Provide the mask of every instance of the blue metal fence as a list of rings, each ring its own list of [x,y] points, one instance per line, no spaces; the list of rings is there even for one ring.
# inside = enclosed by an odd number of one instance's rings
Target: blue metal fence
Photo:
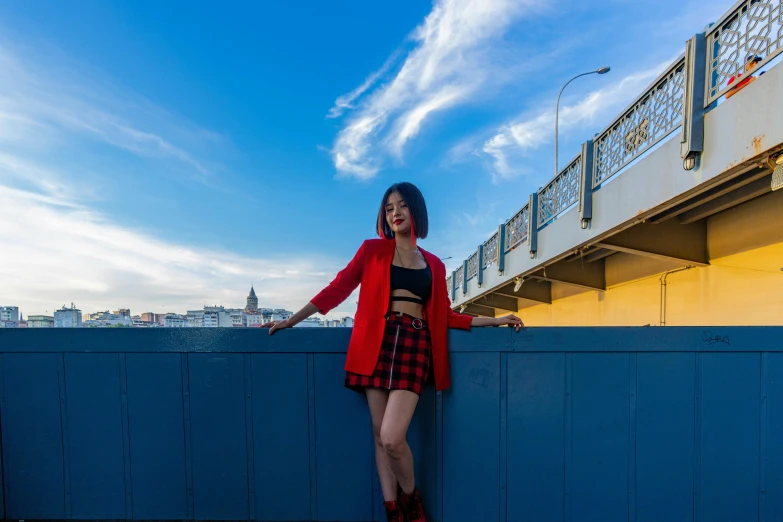
[[[382,521],[380,490],[375,475],[370,418],[361,396],[342,387],[344,353],[350,329],[294,329],[269,338],[264,331],[209,329],[143,330],[43,329],[0,331],[0,417],[2,441],[2,517],[12,519],[184,519]],[[444,522],[507,521],[770,521],[783,519],[783,339],[783,328],[575,328],[531,329],[517,334],[506,328],[450,333],[453,388],[441,393],[425,392],[410,431],[419,482],[433,518]]]

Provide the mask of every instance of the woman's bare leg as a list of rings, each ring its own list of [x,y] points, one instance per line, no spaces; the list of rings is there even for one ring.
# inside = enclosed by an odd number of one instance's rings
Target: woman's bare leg
[[[392,390],[389,394],[380,430],[380,440],[389,464],[396,480],[400,485],[404,493],[408,494],[412,493],[415,487],[413,456],[406,439],[407,432],[419,398],[418,394],[405,390]]]
[[[365,390],[371,414],[375,443],[376,463],[384,501],[390,501],[397,500],[397,480],[390,466],[388,457],[381,438],[381,430],[389,396],[388,392],[384,390],[369,388]]]

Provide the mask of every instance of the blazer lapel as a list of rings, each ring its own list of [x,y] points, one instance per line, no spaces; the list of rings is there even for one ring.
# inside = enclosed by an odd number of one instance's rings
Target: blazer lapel
[[[425,308],[426,314],[426,318],[429,322],[433,316],[435,303],[438,297],[437,286],[437,280],[438,278],[435,260],[435,256],[419,246],[420,250],[424,256],[431,271],[432,277],[431,292],[431,296],[427,303]]]
[[[385,316],[390,298],[390,276],[391,266],[394,254],[395,240],[393,239],[389,240],[385,239],[383,244],[384,248],[381,249],[381,253],[379,261],[381,264],[381,269],[380,273],[382,278],[380,282],[383,289],[383,298],[381,305]]]

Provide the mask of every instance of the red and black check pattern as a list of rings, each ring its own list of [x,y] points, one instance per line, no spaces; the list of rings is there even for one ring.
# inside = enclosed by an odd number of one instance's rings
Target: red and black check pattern
[[[345,386],[349,388],[363,393],[364,388],[377,388],[389,390],[408,390],[420,395],[430,375],[431,359],[431,349],[430,334],[426,322],[407,315],[392,314],[387,319],[382,345],[377,364],[371,376],[365,376],[346,371]]]

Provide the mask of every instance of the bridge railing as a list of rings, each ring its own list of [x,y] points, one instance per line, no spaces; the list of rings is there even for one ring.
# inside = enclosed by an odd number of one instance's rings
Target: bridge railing
[[[682,120],[685,69],[684,56],[681,56],[644,92],[615,120],[594,140],[593,188],[598,187],[652,147],[678,127]]]
[[[760,60],[755,67],[760,68],[768,63],[783,51],[783,3],[776,0],[741,0],[707,31],[707,49],[711,50],[707,65],[708,78],[705,104],[709,105],[715,102],[730,89],[728,82],[730,78],[739,74],[745,74],[746,59],[750,56],[757,56]]]
[[[0,433],[2,440],[0,519],[171,520],[311,520],[352,521],[384,520],[374,461],[374,444],[366,401],[343,387],[343,366],[350,329],[291,329],[271,337],[258,329],[21,329],[0,330]],[[668,328],[609,328],[479,329],[450,332],[451,389],[436,394],[430,386],[421,398],[409,432],[418,482],[433,520],[442,522],[599,520],[603,522],[780,520],[783,514],[783,419],[783,328]]]
[[[581,177],[581,154],[575,158],[554,178],[548,184],[538,191],[538,229],[542,228],[571,206],[577,203],[579,196],[579,184]]]
[[[757,69],[767,64],[783,51],[783,4],[778,0],[742,0],[733,6],[721,19],[687,43],[685,53],[679,57],[593,140],[585,141],[582,152],[542,188],[529,196],[527,204],[500,227],[497,237],[504,240],[494,262],[499,273],[503,275],[505,255],[525,242],[532,258],[538,250],[538,231],[551,223],[575,204],[579,206],[578,219],[582,228],[587,228],[592,217],[592,195],[604,184],[680,128],[684,169],[691,170],[703,149],[703,112],[711,107],[733,87],[728,83],[731,77],[745,73],[746,58],[751,55],[760,57]],[[465,262],[452,275],[457,284],[451,285],[453,302],[467,293],[467,281],[474,277],[484,280],[481,273],[493,263],[473,262],[486,242],[469,257],[470,271],[465,270]]]
[[[526,204],[513,216],[504,223],[505,237],[504,254],[509,252],[527,239],[528,234],[530,211],[529,205]]]

